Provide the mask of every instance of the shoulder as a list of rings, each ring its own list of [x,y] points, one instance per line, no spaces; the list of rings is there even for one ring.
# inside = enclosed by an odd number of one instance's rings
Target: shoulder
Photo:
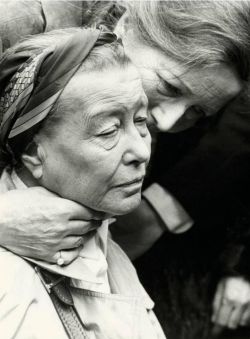
[[[0,247],[0,270],[1,274],[0,285],[0,336],[7,339],[19,337],[22,338],[27,338],[26,334],[21,335],[21,328],[23,328],[24,320],[29,312],[31,306],[37,303],[35,286],[34,282],[37,278],[34,270],[29,263],[20,257]]]
[[[23,292],[31,287],[34,279],[35,279],[36,274],[33,268],[27,261],[11,252],[1,247],[0,248],[0,270],[1,274],[0,285],[0,298],[7,293],[12,293],[18,294],[21,292]]]

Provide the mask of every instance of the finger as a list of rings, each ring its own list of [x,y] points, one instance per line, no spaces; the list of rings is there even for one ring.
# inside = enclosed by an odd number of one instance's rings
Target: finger
[[[232,310],[232,305],[230,303],[222,301],[221,305],[217,314],[215,321],[216,324],[223,326],[227,326]]]
[[[103,220],[105,217],[105,213],[97,211],[95,211],[91,209],[81,205],[73,201],[66,199],[62,198],[58,195],[57,194],[46,189],[42,187],[33,187],[29,189],[32,190],[38,194],[38,196],[43,196],[49,197],[54,199],[55,200],[51,200],[51,204],[55,207],[55,209],[63,210],[68,213],[68,214],[72,220],[76,219],[85,220],[89,220],[93,219],[98,220]]]
[[[227,327],[231,329],[235,329],[240,325],[240,321],[243,313],[243,309],[241,305],[235,305],[232,310],[232,311],[228,320]]]
[[[64,266],[69,264],[75,260],[79,255],[82,249],[82,246],[79,247],[71,250],[63,250],[56,253],[53,258],[53,262],[56,263],[57,263],[59,258],[63,259],[63,264]]]
[[[213,309],[212,322],[216,322],[217,317],[218,318],[221,305],[223,296],[224,294],[224,285],[221,281],[218,285],[216,293],[214,297],[213,304]]]
[[[57,251],[68,250],[76,248],[83,245],[84,243],[84,237],[80,236],[67,236],[61,241],[57,249]]]
[[[91,231],[92,230],[94,230],[101,226],[102,222],[99,220],[82,221],[76,220],[71,220],[69,223],[69,227],[68,227],[66,232],[65,235],[83,235]]]
[[[79,255],[82,249],[82,246],[81,246],[77,248],[72,250],[65,250],[61,251],[61,259],[62,257],[64,261],[64,265],[67,265],[76,259]]]
[[[70,217],[71,220],[93,220],[91,219],[99,220],[103,220],[105,216],[105,213],[97,211],[91,210],[93,209],[88,208],[70,200],[65,199],[61,199],[64,200],[65,208],[68,210]]]
[[[249,304],[243,312],[240,320],[240,325],[243,326],[249,326],[250,324],[250,306]]]

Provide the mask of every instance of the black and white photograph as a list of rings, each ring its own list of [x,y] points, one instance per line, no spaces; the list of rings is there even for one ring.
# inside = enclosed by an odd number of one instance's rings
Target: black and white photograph
[[[88,0],[0,0],[0,339],[250,339],[250,0]]]

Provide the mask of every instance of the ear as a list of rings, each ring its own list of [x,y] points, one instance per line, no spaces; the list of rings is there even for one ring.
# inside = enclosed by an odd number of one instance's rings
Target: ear
[[[43,174],[43,165],[45,157],[45,155],[42,147],[39,143],[37,146],[36,144],[36,150],[30,154],[23,154],[21,158],[24,165],[27,168],[34,178],[38,180],[42,178]]]

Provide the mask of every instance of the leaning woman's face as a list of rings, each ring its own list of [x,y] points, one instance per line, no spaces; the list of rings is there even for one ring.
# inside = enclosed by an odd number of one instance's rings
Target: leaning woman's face
[[[146,125],[147,113],[147,100],[142,88],[139,75],[133,65],[122,69],[117,69],[101,72],[91,72],[87,74],[80,73],[74,76],[66,87],[61,97],[62,119],[55,128],[51,137],[42,136],[40,142],[43,155],[43,172],[41,184],[63,197],[76,201],[95,210],[103,211],[112,214],[121,214],[129,212],[140,204],[141,194],[141,188],[150,154],[150,136]]]
[[[212,67],[188,69],[162,52],[154,48],[145,45],[138,41],[134,35],[130,36],[124,38],[124,47],[127,54],[135,65],[137,66],[142,78],[143,86],[149,101],[149,120],[161,131],[177,132],[188,128],[195,124],[201,117],[211,116],[216,113],[232,99],[238,94],[242,87],[242,84],[234,69],[226,64],[220,64]]]

